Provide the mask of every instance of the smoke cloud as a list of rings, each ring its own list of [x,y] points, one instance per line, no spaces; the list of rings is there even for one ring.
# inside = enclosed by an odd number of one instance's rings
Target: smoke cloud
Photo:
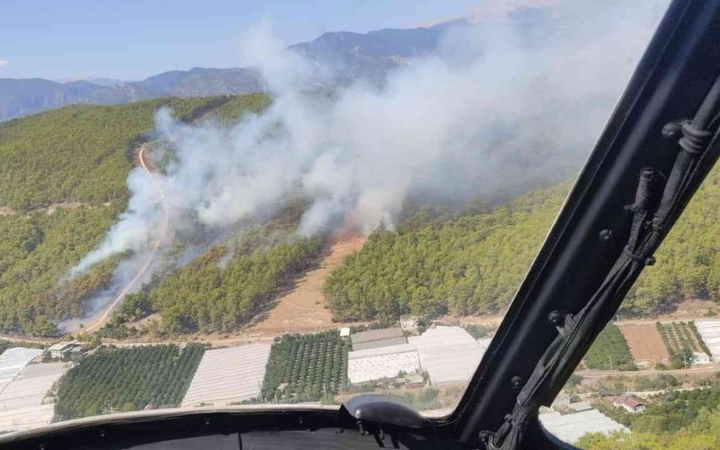
[[[300,195],[310,199],[298,232],[303,235],[335,230],[351,222],[367,234],[381,223],[391,228],[407,197],[427,195],[448,199],[471,198],[545,180],[574,176],[594,143],[664,11],[667,1],[567,1],[523,3],[511,10],[494,7],[497,2],[488,2],[489,12],[476,11],[477,23],[460,23],[448,31],[434,52],[390,74],[381,85],[359,80],[327,90],[316,89],[334,78],[331,69],[287,51],[265,23],[250,31],[242,43],[243,63],[259,68],[273,104],[260,115],[247,115],[233,127],[215,123],[185,124],[176,120],[168,109],[156,114],[157,134],[174,155],[163,176],[135,168],[129,176],[130,206],[101,244],[72,271],[77,274],[108,257],[123,251],[147,252],[162,236],[166,242],[191,219],[213,230],[276,211],[289,196]],[[166,228],[161,223],[171,217]]]

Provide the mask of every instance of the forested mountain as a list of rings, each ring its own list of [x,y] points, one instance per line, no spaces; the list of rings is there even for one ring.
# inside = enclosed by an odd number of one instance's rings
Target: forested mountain
[[[302,213],[306,205],[303,201],[288,202],[287,207],[272,219],[264,223],[246,224],[237,232],[219,240],[201,255],[185,266],[159,273],[139,292],[129,296],[112,321],[101,333],[109,337],[123,337],[129,331],[124,324],[157,312],[163,317],[161,333],[173,335],[196,332],[228,332],[248,323],[256,316],[266,310],[282,289],[289,288],[292,282],[298,275],[313,265],[324,248],[323,237],[301,238],[293,236]]]
[[[92,271],[68,283],[64,277],[86,252],[93,248],[126,207],[125,179],[133,164],[133,150],[153,128],[153,114],[161,105],[171,106],[179,117],[189,121],[201,116],[206,120],[233,121],[248,111],[259,111],[271,102],[267,96],[256,94],[247,96],[157,100],[114,106],[73,106],[0,125],[0,230],[4,237],[0,245],[0,331],[49,335],[57,321],[83,312],[88,296],[109,284],[117,258],[96,266]],[[408,313],[429,319],[448,312],[461,315],[499,313],[508,305],[557,213],[571,184],[567,182],[554,186],[539,188],[495,208],[481,201],[459,213],[439,213],[418,203],[405,213],[398,232],[376,229],[361,252],[350,257],[326,282],[325,294],[337,320],[393,319]],[[271,302],[279,289],[316,261],[323,248],[323,239],[257,239],[275,225],[258,223],[258,231],[237,242],[218,241],[188,265],[157,279],[128,304],[143,305],[141,313],[160,312],[165,332],[227,331],[244,325]],[[720,232],[720,170],[715,169],[657,254],[658,264],[647,269],[623,306],[627,314],[644,315],[667,310],[683,298],[720,299],[720,243],[715,238]],[[302,209],[298,202],[293,213],[270,236],[291,235]]]
[[[498,313],[508,305],[540,246],[570,187],[568,182],[553,187],[538,189],[488,213],[466,216],[418,227],[414,226],[395,233],[380,229],[373,233],[362,250],[334,272],[325,284],[325,292],[337,320],[395,319],[406,313],[428,318],[449,312],[457,315]],[[647,268],[623,304],[625,313],[641,315],[666,311],[683,298],[720,300],[720,223],[720,167],[713,170],[657,254],[657,265]]]
[[[153,114],[162,106],[170,106],[179,118],[188,119],[211,106],[216,106],[231,99],[228,97],[173,99],[158,100],[108,107],[78,105],[0,124],[0,206],[8,206],[15,209],[27,210],[57,202],[104,202],[123,199],[126,194],[125,180],[132,165],[131,152],[135,143],[154,128]]]
[[[172,97],[202,97],[245,94],[261,91],[261,82],[256,71],[248,69],[216,69],[194,68],[187,71],[172,71],[153,76],[141,81],[113,83],[109,85],[95,84],[91,81],[79,81],[63,83],[42,79],[0,79],[0,121],[6,120],[73,104],[87,104],[110,105],[128,103],[143,100]]]
[[[30,334],[52,334],[56,321],[82,313],[89,295],[108,285],[116,259],[96,266],[90,272],[71,281],[66,280],[69,271],[89,251],[95,247],[126,207],[127,199],[125,180],[132,165],[135,146],[154,128],[153,115],[160,106],[171,106],[178,117],[190,120],[207,111],[232,101],[235,108],[258,109],[264,104],[262,97],[252,96],[247,99],[235,99],[227,97],[158,100],[108,107],[83,105],[69,107],[22,119],[0,124],[0,261],[0,331]]]

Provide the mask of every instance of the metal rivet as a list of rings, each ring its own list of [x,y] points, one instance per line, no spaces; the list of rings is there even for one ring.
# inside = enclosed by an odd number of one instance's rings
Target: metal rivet
[[[670,140],[671,139],[675,139],[680,137],[681,127],[680,123],[674,122],[670,122],[663,126],[662,130],[662,134],[663,138]]]
[[[519,376],[513,376],[510,381],[513,388],[517,389],[521,387],[522,385],[522,378]]]
[[[560,312],[556,311],[551,311],[548,316],[548,319],[552,324],[556,326],[560,326],[562,325],[564,320],[563,316]]]
[[[612,230],[607,229],[603,229],[599,234],[600,239],[604,241],[607,241],[611,239],[612,235]]]

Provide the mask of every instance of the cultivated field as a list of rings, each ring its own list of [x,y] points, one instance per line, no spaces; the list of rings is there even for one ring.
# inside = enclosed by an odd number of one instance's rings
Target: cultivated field
[[[627,325],[619,327],[627,342],[634,359],[637,361],[651,361],[656,363],[669,358],[667,349],[655,325],[648,324],[646,325]]]

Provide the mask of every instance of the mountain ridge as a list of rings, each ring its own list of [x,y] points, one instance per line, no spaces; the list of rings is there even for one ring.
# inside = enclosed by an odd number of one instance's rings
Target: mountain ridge
[[[175,70],[161,73],[139,81],[100,80],[96,84],[92,79],[61,82],[38,78],[22,79],[0,78],[0,122],[73,104],[91,104],[110,105],[166,97],[200,97],[222,95],[239,95],[263,91],[263,82],[257,70],[250,68],[212,68],[194,67],[188,70]],[[437,46],[443,33],[450,27],[465,22],[456,20],[425,27],[399,29],[391,28],[361,33],[341,31],[323,33],[312,41],[295,44],[286,48],[290,51],[298,53],[314,64],[323,64],[329,66],[335,74],[331,79],[322,81],[327,84],[345,83],[358,78],[364,78],[374,82],[381,82],[390,71],[407,64],[413,59],[429,55]]]

